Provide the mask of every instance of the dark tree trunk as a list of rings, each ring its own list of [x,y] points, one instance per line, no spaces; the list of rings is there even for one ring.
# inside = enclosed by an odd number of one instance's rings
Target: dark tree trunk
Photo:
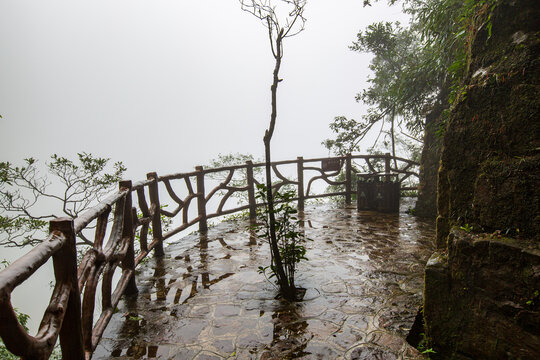
[[[395,127],[394,129],[395,121],[395,108],[392,109],[391,118],[391,131],[392,151],[392,155],[394,159],[394,166],[397,170],[396,150],[395,149]]]
[[[275,229],[276,225],[272,187],[271,166],[271,150],[270,145],[274,130],[277,114],[277,89],[279,81],[279,72],[281,63],[282,51],[283,30],[282,29],[276,39],[276,52],[275,57],[276,61],[273,76],[273,82],[271,88],[271,96],[272,106],[270,124],[269,128],[266,130],[264,138],[265,152],[265,162],[266,178],[268,209],[269,213],[270,233],[270,241],[271,253],[282,296],[290,300],[295,300],[295,289],[294,284],[289,284],[288,280],[285,273],[277,242],[277,238]]]

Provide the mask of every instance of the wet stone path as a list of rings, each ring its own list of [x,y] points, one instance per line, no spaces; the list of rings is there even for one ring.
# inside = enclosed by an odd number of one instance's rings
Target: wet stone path
[[[422,300],[423,266],[432,252],[433,225],[401,212],[399,216],[319,205],[306,209],[304,226],[307,236],[313,240],[307,244],[309,260],[298,268],[297,285],[307,289],[304,300],[294,304],[276,298],[276,289],[257,272],[257,267],[269,263],[268,243],[250,236],[243,221],[228,221],[211,228],[205,237],[194,233],[167,247],[165,257],[151,259],[137,271],[139,295],[122,300],[95,353],[93,359],[248,359],[422,359],[421,354],[404,341]]]

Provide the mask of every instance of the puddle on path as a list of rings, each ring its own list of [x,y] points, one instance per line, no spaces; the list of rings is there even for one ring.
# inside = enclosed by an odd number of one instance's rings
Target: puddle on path
[[[274,299],[277,291],[257,271],[258,266],[268,263],[269,254],[267,242],[251,237],[244,222],[226,222],[210,229],[207,236],[190,235],[167,247],[165,257],[152,259],[139,269],[137,276],[139,295],[122,300],[94,355],[94,359],[372,359],[422,359],[421,355],[404,341],[422,301],[423,267],[433,250],[434,228],[432,223],[419,220],[403,212],[398,215],[333,208],[326,204],[306,209],[304,228],[308,237],[315,240],[307,244],[309,261],[300,265],[296,284],[307,289],[303,302],[291,303]],[[403,200],[402,211],[412,205]]]

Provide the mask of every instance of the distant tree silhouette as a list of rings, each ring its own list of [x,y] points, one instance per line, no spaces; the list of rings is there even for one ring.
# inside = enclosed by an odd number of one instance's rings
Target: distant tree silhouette
[[[99,158],[86,153],[79,153],[77,162],[64,157],[52,155],[50,161],[46,163],[46,168],[52,180],[46,175],[42,173],[37,165],[37,160],[30,158],[24,160],[25,164],[21,167],[15,166],[9,162],[0,162],[0,246],[14,247],[33,246],[41,242],[49,220],[63,216],[74,218],[98,202],[109,193],[122,177],[126,169],[121,162],[115,162],[110,170],[108,166],[109,158]],[[78,234],[79,244],[94,245],[82,232]],[[42,209],[36,208],[43,202],[55,210],[44,213]]]

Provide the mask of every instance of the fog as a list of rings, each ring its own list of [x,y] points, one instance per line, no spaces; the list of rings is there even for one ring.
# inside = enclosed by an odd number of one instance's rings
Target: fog
[[[19,1],[4,0],[0,4],[0,100],[1,158],[15,162],[29,156],[44,159],[54,153],[70,156],[82,151],[122,161],[127,165],[129,178],[137,181],[150,171],[161,173],[188,171],[221,153],[238,152],[263,156],[262,138],[268,122],[270,109],[270,87],[273,63],[265,28],[251,15],[241,10],[238,1]],[[297,36],[286,40],[278,98],[278,120],[273,144],[274,158],[280,159],[329,154],[319,143],[331,135],[328,126],[335,116],[342,115],[359,118],[365,109],[353,99],[366,84],[370,56],[348,50],[358,31],[374,21],[404,18],[398,7],[378,6],[363,8],[361,0],[310,1],[306,8],[306,30]]]
[[[65,0],[46,1],[4,0],[0,4],[0,116],[0,160],[21,164],[22,159],[31,156],[44,161],[53,153],[73,158],[77,152],[85,152],[123,162],[127,167],[126,177],[136,181],[144,178],[147,172],[156,171],[160,174],[189,171],[222,153],[250,153],[262,159],[263,149],[262,138],[269,119],[271,78],[274,65],[265,28],[251,15],[242,11],[237,0],[180,1],[104,0],[95,1]],[[354,100],[355,94],[367,86],[369,55],[353,52],[348,49],[359,30],[376,21],[407,20],[398,7],[388,8],[382,3],[364,9],[362,0],[311,0],[306,7],[306,30],[295,37],[286,39],[278,93],[278,117],[272,148],[275,160],[329,155],[320,142],[331,136],[328,125],[338,114],[359,119],[366,109]],[[38,322],[40,317],[30,304],[24,302],[25,294],[16,294],[14,302]],[[13,256],[2,248],[0,258]]]

